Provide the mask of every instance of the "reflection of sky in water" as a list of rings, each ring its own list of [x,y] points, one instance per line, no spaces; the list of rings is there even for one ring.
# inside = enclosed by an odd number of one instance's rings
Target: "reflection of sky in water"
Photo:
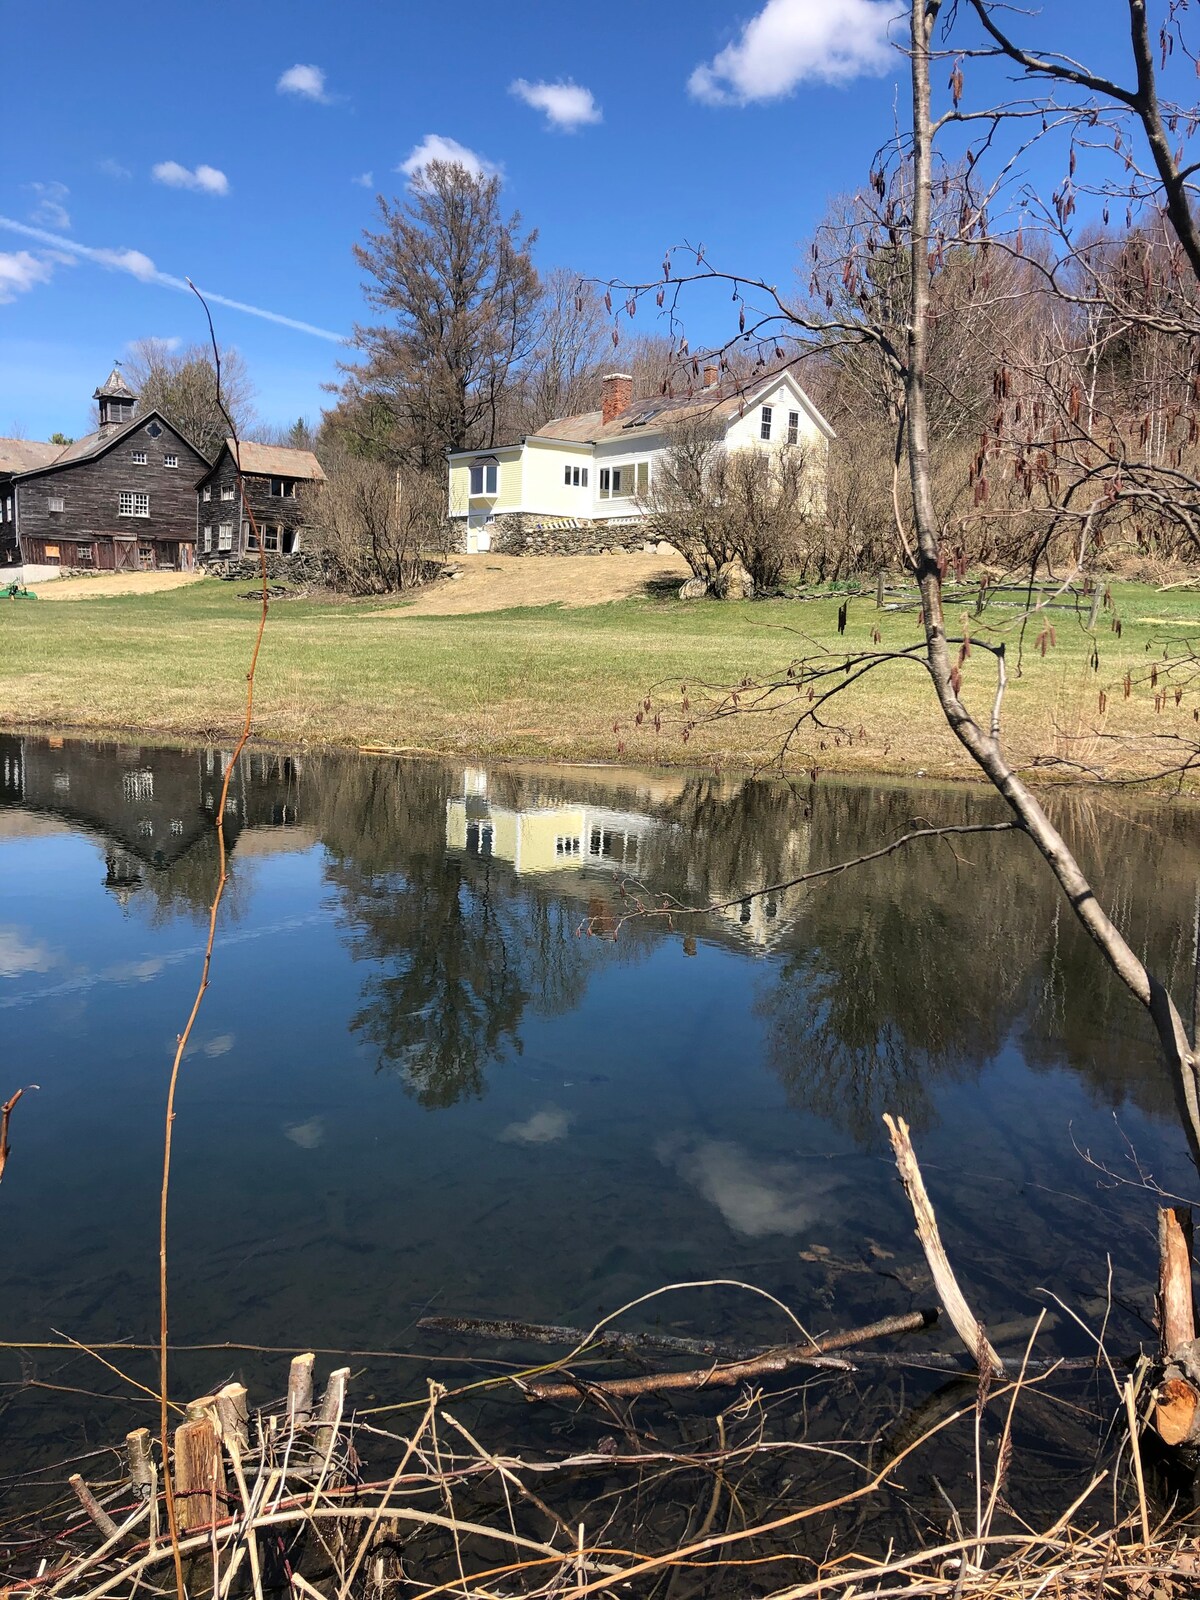
[[[1149,1308],[1153,1199],[1103,1182],[1073,1146],[1127,1169],[1126,1138],[1164,1186],[1188,1189],[1189,1167],[1147,1032],[1021,865],[988,916],[975,877],[892,862],[805,898],[780,899],[773,922],[743,920],[740,904],[710,923],[631,925],[615,943],[578,930],[620,909],[615,818],[629,824],[644,881],[692,903],[735,895],[796,863],[837,859],[913,815],[970,813],[975,797],[829,788],[811,803],[773,789],[676,776],[499,774],[490,852],[468,848],[466,820],[492,804],[486,774],[465,785],[461,769],[309,760],[287,801],[245,786],[245,830],[232,849],[234,882],[206,1000],[181,1074],[172,1187],[173,1324],[177,1338],[364,1346],[408,1344],[424,1307],[585,1323],[665,1281],[750,1277],[823,1327],[924,1304],[912,1225],[877,1118],[881,1108],[909,1115],[950,1251],[985,1315],[1006,1320],[1038,1308],[1037,1286],[1049,1283],[1083,1315],[1103,1307],[1110,1251],[1118,1301]],[[200,970],[204,833],[166,868],[126,873],[116,894],[99,825],[18,831],[23,812],[0,810],[0,996],[9,1084],[40,1083],[15,1116],[5,1196],[4,1338],[146,1338],[155,1328],[156,1210],[167,1067]],[[1197,877],[1190,843],[1137,827],[1115,853],[1134,890]],[[779,1335],[768,1307],[720,1298],[678,1312],[691,1330],[745,1339]],[[500,812],[528,819],[520,846],[537,870],[517,871],[515,829],[500,839]],[[229,1362],[195,1361],[195,1392],[228,1375]],[[71,781],[72,805],[98,765]],[[1169,945],[1174,912],[1159,906]]]

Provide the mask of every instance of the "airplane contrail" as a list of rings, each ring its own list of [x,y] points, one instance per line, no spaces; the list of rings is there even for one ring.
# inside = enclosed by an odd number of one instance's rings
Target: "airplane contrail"
[[[186,279],[161,271],[150,257],[137,250],[87,246],[75,240],[0,215],[0,227],[41,243],[72,258],[90,261],[107,269],[128,273],[139,280],[191,294],[192,290]],[[204,298],[212,303],[262,319],[290,329],[336,343],[345,343],[345,336],[298,319],[235,299],[207,289],[201,289]]]

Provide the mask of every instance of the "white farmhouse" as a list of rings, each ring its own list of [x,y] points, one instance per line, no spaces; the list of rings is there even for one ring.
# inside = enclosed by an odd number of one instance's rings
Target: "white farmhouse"
[[[449,515],[461,548],[470,553],[491,549],[521,551],[640,547],[641,506],[653,482],[657,462],[671,446],[673,429],[684,423],[710,422],[723,430],[726,449],[769,449],[789,445],[805,448],[819,474],[834,431],[789,371],[777,371],[754,385],[722,386],[717,367],[706,367],[703,388],[681,398],[662,397],[633,401],[631,377],[613,373],[602,379],[602,409],[552,421],[516,443],[486,449],[449,451]]]

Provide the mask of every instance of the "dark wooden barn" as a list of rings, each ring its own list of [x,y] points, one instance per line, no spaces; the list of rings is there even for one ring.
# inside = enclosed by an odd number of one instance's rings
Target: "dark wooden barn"
[[[10,564],[19,560],[27,578],[67,569],[109,571],[190,569],[194,563],[196,534],[196,484],[211,464],[159,411],[136,412],[136,398],[116,369],[93,396],[100,411],[97,431],[68,445],[24,445],[36,458],[22,468],[18,450],[7,454],[0,444],[0,506],[3,510],[4,554]],[[53,451],[51,459],[36,460],[37,454]]]
[[[304,490],[324,481],[324,472],[312,452],[241,440],[240,461],[245,496],[264,548],[269,554],[290,555],[299,551],[305,515]],[[213,466],[198,483],[197,558],[203,563],[216,564],[259,551],[255,530],[237,494],[238,467],[234,440],[226,440]]]

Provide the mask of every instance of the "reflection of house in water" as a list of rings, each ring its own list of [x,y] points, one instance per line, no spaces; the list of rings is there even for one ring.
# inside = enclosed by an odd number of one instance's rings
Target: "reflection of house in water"
[[[574,802],[535,796],[514,806],[489,799],[487,772],[469,768],[463,773],[462,792],[446,801],[446,849],[451,856],[503,862],[522,875],[572,874],[598,914],[604,901],[596,901],[597,877],[607,877],[614,886],[623,878],[636,879],[653,893],[675,894],[685,906],[720,905],[714,913],[724,930],[761,949],[771,948],[793,925],[800,906],[792,894],[749,895],[763,881],[742,881],[736,857],[721,866],[712,847],[714,840],[674,819],[604,805],[592,800]],[[808,826],[789,831],[786,877],[802,872],[808,861]],[[668,806],[678,795],[668,793],[672,779],[656,777],[657,798]],[[730,780],[730,803],[736,804],[739,780]]]
[[[149,874],[171,870],[213,834],[215,810],[231,754],[214,750],[194,752],[102,742],[69,741],[0,734],[0,806],[53,816],[103,840],[107,886],[124,902]],[[294,759],[273,754],[245,756],[233,775],[225,807],[225,843],[230,850],[246,827],[289,826],[296,822],[300,771]]]
[[[532,803],[518,809],[488,800],[486,774],[471,768],[464,775],[464,794],[447,800],[446,843],[449,853],[504,861],[521,874],[539,874],[599,865],[630,874],[638,872],[643,840],[665,825],[647,815],[610,809],[589,803],[574,804]]]

